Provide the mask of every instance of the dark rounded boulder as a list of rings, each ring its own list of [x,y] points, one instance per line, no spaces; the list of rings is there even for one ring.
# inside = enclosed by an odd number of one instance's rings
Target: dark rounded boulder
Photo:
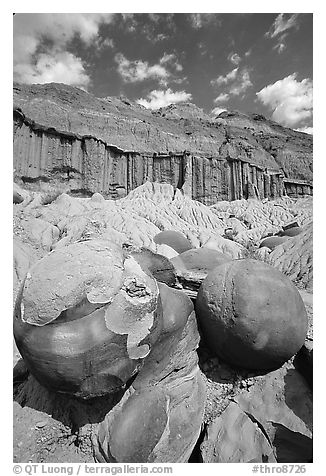
[[[298,226],[297,226],[285,230],[279,233],[279,236],[282,237],[292,237],[297,236],[303,232],[302,228]]]
[[[175,250],[179,254],[184,252],[193,248],[191,243],[182,233],[172,230],[166,230],[157,234],[153,239],[156,244],[164,244],[170,247]]]
[[[136,463],[147,462],[153,450],[161,438],[168,422],[168,416],[167,411],[168,405],[168,398],[162,390],[162,388],[149,387],[146,392],[140,391],[136,391],[126,402],[112,423],[108,437],[109,439],[109,444],[107,448],[108,454],[106,457],[109,461],[115,461],[129,463]],[[135,439],[135,432],[137,432],[137,436]]]
[[[193,249],[186,251],[175,257],[170,259],[171,262],[174,266],[179,272],[186,271],[191,271],[195,272],[206,273],[206,274],[217,266],[231,260],[231,258],[220,252],[212,249],[203,247],[204,248],[199,248]]]
[[[231,365],[252,369],[270,369],[277,368],[299,351],[304,342],[308,326],[307,316],[304,304],[298,291],[289,279],[276,269],[265,263],[251,259],[242,259],[228,262],[217,267],[209,273],[199,289],[196,305],[196,315],[203,334],[203,338],[210,350]]]
[[[288,236],[271,236],[271,237],[264,238],[260,244],[259,248],[266,247],[270,249],[272,251],[279,245],[286,241],[288,238]]]
[[[14,319],[14,334],[17,346],[29,370],[41,384],[53,390],[74,395],[85,399],[119,391],[139,369],[143,360],[149,353],[152,346],[158,338],[162,329],[162,308],[157,284],[154,278],[146,274],[133,257],[124,257],[121,248],[110,242],[98,240],[91,240],[70,245],[52,252],[36,263],[27,274],[16,301]]]
[[[174,267],[169,259],[162,255],[155,253],[148,249],[143,248],[139,251],[131,252],[131,255],[139,264],[145,273],[152,275],[158,282],[164,283],[170,286],[175,285],[176,281],[176,275]]]

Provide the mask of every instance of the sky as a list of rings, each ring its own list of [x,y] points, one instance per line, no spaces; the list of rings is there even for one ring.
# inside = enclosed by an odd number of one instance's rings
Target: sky
[[[79,87],[99,97],[116,96],[125,96],[149,109],[155,109],[183,101],[192,102],[214,117],[224,110],[259,113],[285,126],[309,133],[313,133],[313,13],[161,13],[157,14],[125,13],[18,13],[14,15],[13,60],[14,80],[26,83],[40,83],[61,82]]]

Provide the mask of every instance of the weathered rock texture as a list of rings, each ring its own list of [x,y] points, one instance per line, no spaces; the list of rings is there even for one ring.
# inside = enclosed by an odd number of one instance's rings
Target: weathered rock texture
[[[156,346],[146,360],[143,367],[119,403],[106,417],[100,425],[95,447],[96,460],[102,462],[187,462],[200,433],[206,398],[206,390],[202,375],[197,364],[198,360],[196,352],[199,339],[195,317],[190,299],[179,291],[173,291],[163,284],[159,285],[163,308],[164,330]],[[184,322],[180,323],[180,316],[186,316]]]
[[[159,299],[157,284],[153,278],[144,273],[134,258],[130,257],[123,259],[122,250],[113,243],[91,240],[80,243],[76,243],[47,255],[31,268],[24,281],[15,306],[14,333],[17,345],[31,373],[44,385],[55,391],[72,394],[86,399],[119,391],[138,370],[142,361],[158,338],[161,330],[162,310]]]
[[[206,204],[212,204],[219,200],[232,200],[253,197],[261,198],[268,197],[275,198],[287,192],[292,196],[312,194],[312,137],[283,127],[260,116],[235,113],[223,113],[213,120],[192,104],[172,106],[153,112],[124,99],[110,98],[97,98],[81,90],[66,85],[53,84],[27,86],[15,84],[14,89],[14,148],[15,178],[31,187],[44,189],[53,187],[84,196],[100,191],[106,198],[120,198],[148,180],[168,183],[183,190],[189,196]]]
[[[313,252],[312,248],[313,234],[313,227],[311,222],[304,229],[301,234],[288,239],[283,243],[276,247],[272,253],[268,257],[266,261],[276,267],[285,274],[293,281],[303,287],[312,289],[313,277]]]
[[[311,456],[311,393],[299,371],[309,377],[311,366],[305,355],[303,365],[295,360],[298,373],[289,362],[278,371],[259,377],[255,373],[232,367],[210,354],[202,338],[198,351],[201,373],[198,369],[196,349],[199,337],[193,312],[186,319],[167,292],[165,330],[176,330],[161,335],[132,384],[130,391],[122,401],[122,393],[81,401],[67,394],[57,393],[40,385],[20,360],[15,368],[14,443],[14,462],[94,462],[94,446],[98,458],[109,459],[110,447],[116,459],[121,457],[119,446],[120,437],[129,433],[114,434],[111,441],[106,428],[117,419],[117,427],[128,431],[128,425],[119,409],[131,399],[130,406],[135,404],[134,392],[144,397],[157,386],[166,405],[158,417],[162,428],[168,414],[170,432],[157,430],[150,443],[152,450],[149,459],[159,461],[186,461],[198,436],[201,420],[205,429],[220,415],[223,421],[217,424],[223,431],[223,438],[215,439],[213,428],[207,447],[198,448],[206,437],[202,434],[189,461],[272,461],[309,461]],[[23,202],[14,205],[14,278],[15,292],[31,266],[43,257],[55,255],[56,251],[69,252],[69,245],[80,245],[91,240],[107,240],[123,246],[124,252],[133,256],[145,272],[153,272],[157,280],[175,287],[178,272],[167,259],[154,253],[172,257],[178,253],[165,244],[156,244],[153,238],[163,230],[179,231],[189,240],[194,249],[191,253],[204,256],[205,260],[186,262],[195,268],[199,286],[211,263],[206,260],[213,250],[224,253],[230,259],[250,256],[257,252],[260,241],[269,233],[278,233],[289,224],[297,222],[304,232],[286,241],[301,240],[305,237],[305,227],[312,223],[312,198],[284,198],[265,202],[254,200],[221,201],[210,207],[183,194],[171,185],[147,182],[119,200],[106,200],[97,192],[90,199],[19,189]],[[312,251],[311,237],[302,242],[304,252],[300,255],[300,243],[292,250],[291,263]],[[312,293],[299,290],[310,316],[308,336],[312,338]],[[130,421],[133,428],[149,424],[136,418]],[[306,280],[296,281],[309,289],[311,276],[309,272]],[[242,396],[235,411],[231,409],[240,392]],[[141,440],[137,451],[143,451],[145,440]],[[232,229],[231,240],[226,238],[226,230]],[[265,259],[274,254],[264,248]],[[189,308],[189,300],[184,300],[183,310]],[[256,408],[246,408],[247,403],[254,402]],[[175,329],[181,316],[181,329]],[[158,284],[162,297],[164,285]],[[19,357],[17,349],[14,355],[15,363]],[[110,412],[116,404],[117,415]],[[206,391],[208,397],[202,414]],[[173,294],[179,291],[168,288]],[[286,260],[290,257],[285,249]],[[222,416],[230,404],[227,414]],[[191,297],[196,298],[197,291]]]
[[[262,462],[299,463],[312,462],[312,393],[304,379],[294,368],[293,364],[287,364],[278,370],[254,379],[250,387],[238,393],[231,401],[224,411],[207,426],[201,446],[201,453],[203,462]]]
[[[196,302],[196,315],[208,347],[229,364],[251,369],[272,369],[280,366],[298,352],[304,343],[308,328],[308,320],[303,301],[298,291],[288,278],[274,268],[257,260],[247,259],[229,261],[218,266],[208,273],[199,290]]]
[[[256,253],[263,236],[280,232],[283,226],[296,220],[302,228],[312,223],[312,198],[289,199],[284,198],[264,203],[257,200],[239,200],[231,202],[222,201],[210,207],[189,198],[168,184],[147,183],[129,193],[127,197],[117,200],[105,200],[98,193],[90,198],[77,198],[62,194],[46,206],[42,206],[42,194],[32,191],[21,204],[15,205],[14,232],[16,237],[15,254],[16,275],[26,271],[27,261],[23,254],[31,253],[26,249],[33,246],[35,256],[34,260],[43,256],[51,249],[61,248],[77,241],[99,237],[123,245],[143,247],[171,258],[178,253],[170,247],[154,243],[154,237],[162,231],[172,230],[182,233],[190,242],[194,248],[204,247],[221,252],[233,259],[251,256]],[[301,251],[299,243],[291,259],[295,270],[297,256],[306,256],[309,267],[301,267],[301,274],[307,277],[301,280],[304,287],[311,286],[312,273],[307,271],[312,269],[312,240],[304,233],[287,240],[284,245],[304,241],[305,245]],[[224,232],[228,227],[232,227],[233,241],[224,237]],[[258,258],[268,261],[269,255],[263,247],[264,254]],[[278,262],[282,262],[282,254],[278,257]],[[287,274],[287,268],[284,264],[283,271]],[[35,233],[35,229],[43,231]],[[18,272],[18,266],[23,270]]]

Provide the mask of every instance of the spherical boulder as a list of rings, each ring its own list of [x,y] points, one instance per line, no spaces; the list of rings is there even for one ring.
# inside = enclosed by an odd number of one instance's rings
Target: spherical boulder
[[[292,227],[288,229],[284,230],[278,234],[280,235],[278,236],[285,237],[292,237],[297,236],[303,232],[302,228],[298,226],[294,227]]]
[[[272,251],[279,245],[286,241],[288,238],[288,236],[271,236],[271,237],[264,238],[260,244],[259,248],[266,247],[270,249]]]
[[[144,272],[134,258],[123,256],[122,249],[113,243],[100,240],[91,240],[72,244],[54,251],[37,262],[26,275],[16,302],[14,320],[14,334],[17,346],[30,371],[41,384],[53,390],[74,395],[83,398],[89,398],[115,392],[123,387],[127,382],[139,369],[143,360],[149,353],[160,334],[163,326],[162,311],[158,287],[155,279]]]
[[[90,201],[92,203],[96,203],[96,204],[100,203],[101,204],[105,202],[105,197],[104,199],[103,195],[98,192],[96,192],[91,196]]]
[[[166,230],[157,234],[153,239],[155,243],[160,245],[163,244],[167,245],[173,249],[179,254],[184,252],[193,248],[191,243],[182,233],[172,230]]]
[[[131,255],[138,263],[146,274],[152,275],[158,282],[165,283],[169,286],[172,286],[176,284],[176,275],[174,267],[171,262],[168,258],[160,254],[155,253],[148,249],[143,248],[139,251],[131,252]]]
[[[271,369],[279,367],[299,350],[304,342],[308,327],[308,322],[305,307],[299,292],[289,279],[276,269],[265,263],[251,259],[242,259],[228,262],[219,266],[210,272],[200,287],[196,302],[196,315],[202,330],[203,338],[210,350],[228,363],[237,366],[250,369]]]
[[[206,274],[217,266],[231,260],[231,258],[220,252],[216,250],[208,248],[202,247],[204,248],[199,248],[188,250],[173,258],[170,261],[179,272],[185,271],[189,271],[198,272]]]

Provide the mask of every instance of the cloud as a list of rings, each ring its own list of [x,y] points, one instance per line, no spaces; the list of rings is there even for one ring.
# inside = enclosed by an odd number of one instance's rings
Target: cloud
[[[252,86],[252,83],[250,79],[249,71],[245,68],[238,77],[236,82],[234,83],[229,92],[232,95],[237,96],[245,92],[248,88]]]
[[[256,94],[259,101],[260,101],[272,111],[272,119],[286,126],[292,127],[300,124],[301,122],[312,118],[313,102],[313,90],[312,81],[307,78],[297,82],[297,73],[294,73],[265,87]]]
[[[158,33],[160,34],[155,35],[154,40],[154,42],[161,41],[168,39],[170,37],[167,35],[162,33]]]
[[[210,82],[214,87],[214,85],[218,86],[224,84],[226,84],[236,79],[239,68],[235,68],[224,76],[221,75],[219,76],[215,79]]]
[[[270,29],[265,33],[265,37],[272,39],[275,38],[277,42],[273,48],[275,50],[280,54],[286,49],[286,45],[285,40],[289,32],[289,30],[293,28],[298,29],[299,27],[298,20],[299,14],[292,14],[289,18],[285,19],[285,14],[281,13],[275,19]]]
[[[265,37],[273,38],[279,35],[280,34],[285,32],[292,28],[298,28],[298,24],[297,19],[298,21],[299,14],[293,14],[287,19],[285,19],[285,15],[284,13],[280,13],[276,18],[273,23],[269,31],[265,33]]]
[[[177,72],[184,70],[182,66],[178,61],[176,55],[173,53],[169,54],[164,52],[164,54],[157,64],[151,65],[146,61],[139,60],[129,61],[121,52],[115,55],[115,60],[118,65],[118,71],[125,82],[140,82],[149,79],[154,79],[159,80],[160,84],[166,86],[168,81],[170,78],[174,79],[172,73],[168,68],[173,69]]]
[[[105,38],[105,39],[97,37],[93,44],[96,47],[97,53],[101,52],[105,49],[110,48],[114,48],[115,46],[113,39],[109,38]]]
[[[237,66],[241,61],[241,57],[236,53],[230,53],[228,56],[228,60],[232,63]]]
[[[35,83],[43,84],[45,83],[56,82],[79,86],[80,87],[86,89],[89,84],[90,80],[89,76],[86,73],[83,65],[81,59],[68,52],[53,52],[50,54],[40,54],[35,65],[21,63],[15,66],[15,70],[16,80],[30,84]]]
[[[113,14],[101,14],[91,13],[87,14],[75,13],[71,14],[57,13],[19,14],[14,15],[14,59],[18,62],[23,60],[28,56],[35,53],[37,48],[44,37],[51,40],[57,48],[65,46],[77,33],[84,43],[89,45],[98,34],[100,24],[104,22],[107,23],[111,22],[113,18]]]
[[[136,101],[139,104],[149,109],[158,109],[166,106],[170,104],[175,104],[180,102],[187,101],[192,99],[192,95],[184,91],[180,91],[174,92],[169,88],[166,90],[153,90],[147,95],[147,99],[142,98]]]
[[[90,46],[97,37],[99,32],[99,28],[102,23],[110,23],[113,18],[112,14],[104,14],[90,13],[86,14],[76,13],[45,13],[27,14],[19,13],[14,16],[14,40],[13,44],[14,50],[14,79],[23,82],[48,82],[48,78],[52,81],[60,81],[69,84],[86,86],[90,80],[85,71],[85,66],[80,58],[67,51],[69,43],[77,34],[84,44]]]
[[[147,61],[138,60],[132,61],[128,60],[122,53],[115,54],[115,60],[118,65],[118,71],[121,76],[125,82],[136,82],[143,81],[147,79],[166,79],[171,75],[166,68],[160,64],[155,64],[150,66]]]
[[[218,107],[216,107],[211,111],[211,115],[212,114],[216,116],[217,116],[221,113],[225,111],[227,111],[227,109]]]
[[[164,53],[163,57],[160,59],[159,63],[162,65],[166,64],[170,64],[172,66],[177,70],[175,71],[182,71],[183,69],[182,65],[178,62],[176,55],[174,53],[170,54]]]
[[[124,32],[135,33],[143,35],[149,42],[156,43],[167,39],[170,37],[169,33],[176,32],[176,28],[174,20],[174,13],[122,13],[120,14],[116,14],[117,21],[120,22],[120,26]],[[163,30],[166,33],[162,33]]]
[[[219,96],[214,99],[214,103],[217,104],[223,102],[227,102],[229,99],[230,98],[229,94],[225,93],[221,93]]]
[[[272,49],[277,51],[279,54],[283,52],[284,51],[286,47],[285,41],[285,35],[281,35],[277,42]]]
[[[302,132],[313,135],[313,127],[305,127],[301,128],[295,129],[297,131]]]
[[[239,69],[239,67],[235,68],[224,76],[221,75],[215,79],[210,82],[212,86],[220,86],[230,84],[232,85],[226,94],[230,95],[237,96],[245,92],[248,88],[252,86],[252,83],[250,79],[250,75],[248,69],[246,68]]]
[[[190,20],[191,26],[195,29],[199,29],[209,24],[214,23],[220,25],[221,23],[221,19],[220,19],[218,14],[214,13],[192,13],[188,15],[189,22]]]
[[[131,33],[135,32],[137,29],[138,24],[137,21],[138,18],[136,14],[132,13],[121,13],[121,15],[124,25],[124,29]]]
[[[202,56],[206,54],[207,54],[208,51],[207,46],[205,43],[205,42],[202,41],[198,43],[198,47],[199,51]]]

